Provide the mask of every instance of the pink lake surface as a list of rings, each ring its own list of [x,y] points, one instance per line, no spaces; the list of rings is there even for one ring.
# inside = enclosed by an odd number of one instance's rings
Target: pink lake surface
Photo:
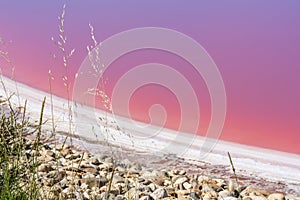
[[[69,64],[70,76],[70,81],[74,82],[74,77],[87,54],[86,46],[92,43],[88,24],[92,23],[95,29],[95,35],[98,40],[102,41],[115,34],[129,29],[149,26],[169,28],[186,34],[203,46],[210,55],[218,67],[224,82],[227,98],[227,110],[225,124],[220,138],[224,140],[299,154],[300,134],[300,81],[299,77],[300,73],[300,22],[300,1],[248,1],[204,2],[192,1],[188,2],[168,0],[164,1],[155,0],[150,2],[132,1],[125,2],[109,1],[86,1],[72,0],[67,2],[65,25],[68,49],[75,48],[75,53]],[[58,38],[58,22],[57,18],[61,13],[63,2],[58,0],[43,2],[30,0],[26,2],[3,0],[0,7],[0,36],[4,42],[0,47],[9,52],[10,59],[15,69],[14,77],[18,81],[44,91],[49,91],[48,70],[51,69],[54,77],[53,86],[53,93],[62,97],[66,97],[66,91],[63,84],[62,77],[65,73],[59,50],[51,41],[52,36]],[[115,85],[122,75],[137,65],[156,62],[171,66],[188,79],[196,94],[201,112],[200,124],[197,133],[205,136],[211,116],[211,105],[208,90],[203,80],[184,59],[170,53],[149,49],[131,52],[114,61],[105,73],[107,80],[107,93],[111,95]],[[165,126],[172,129],[178,129],[181,115],[179,103],[174,94],[167,88],[153,84],[149,84],[139,88],[132,96],[128,107],[134,119],[146,122],[150,121],[148,111],[152,104],[162,104],[167,112],[167,119]],[[3,74],[10,77],[12,69],[1,57],[0,64]],[[52,58],[55,53],[57,58]],[[100,102],[97,106],[101,108]]]

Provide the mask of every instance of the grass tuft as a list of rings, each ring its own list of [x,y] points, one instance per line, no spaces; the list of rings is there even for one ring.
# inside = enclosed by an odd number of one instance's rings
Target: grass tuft
[[[39,188],[37,184],[36,178],[38,154],[36,149],[39,145],[39,135],[41,123],[37,128],[33,130],[29,129],[30,126],[28,120],[25,115],[27,102],[24,103],[23,109],[16,110],[12,109],[12,105],[9,98],[0,100],[0,135],[0,199],[37,199],[39,192]],[[29,143],[26,137],[33,134],[37,135],[34,142]],[[42,105],[41,117],[43,112],[43,107]]]

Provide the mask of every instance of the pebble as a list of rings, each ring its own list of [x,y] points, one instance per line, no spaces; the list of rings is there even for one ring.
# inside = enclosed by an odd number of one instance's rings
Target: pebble
[[[249,197],[253,200],[267,200],[267,198],[263,196],[251,196]]]
[[[232,196],[232,192],[231,192],[227,190],[222,190],[224,191],[220,191],[219,194],[219,198],[223,199],[221,198],[223,198]]]
[[[148,195],[144,196],[143,196],[138,200],[152,200],[152,197]]]
[[[168,197],[168,195],[165,189],[163,188],[159,188],[157,189],[150,195],[154,200],[161,199],[167,197]]]
[[[188,190],[189,189],[193,186],[189,183],[188,182],[184,182],[183,185],[184,189]]]
[[[181,177],[177,178],[177,179],[174,183],[175,186],[181,185],[182,184],[187,181],[188,181],[188,178],[186,177]]]
[[[109,199],[124,200],[134,199],[145,200],[154,200],[161,199],[168,200],[175,199],[206,200],[235,200],[239,199],[246,200],[300,200],[300,198],[296,196],[279,193],[273,193],[260,189],[255,188],[255,186],[244,186],[238,187],[232,183],[235,181],[221,179],[200,175],[189,175],[186,170],[154,170],[129,161],[128,159],[120,160],[115,160],[109,156],[103,155],[93,156],[92,154],[73,149],[69,145],[62,148],[57,148],[53,145],[44,146],[39,152],[34,152],[39,156],[36,177],[41,185],[40,194],[46,196],[61,199],[106,199],[108,190],[110,191]],[[29,152],[31,143],[26,144],[27,151]]]
[[[272,193],[274,194],[270,194],[267,199],[270,200],[285,200],[285,195],[281,193]]]

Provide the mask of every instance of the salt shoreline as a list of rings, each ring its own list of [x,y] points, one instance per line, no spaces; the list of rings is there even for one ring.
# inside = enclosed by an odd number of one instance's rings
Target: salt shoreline
[[[295,194],[300,193],[300,155],[292,154],[237,144],[221,141],[217,141],[218,143],[210,154],[205,158],[204,163],[210,163],[212,175],[229,177],[232,176],[229,166],[229,161],[226,155],[228,150],[233,156],[235,167],[239,170],[237,174],[252,183],[255,178],[259,180],[253,184],[265,181],[266,185],[278,191]],[[28,100],[28,110],[31,118],[35,118],[39,116],[41,101],[45,95],[49,99],[49,94],[29,87],[20,83],[16,83],[18,88],[21,101]],[[195,170],[199,169],[203,170],[203,161],[198,159],[197,154],[198,149],[197,143],[192,145],[184,155],[179,155],[165,154],[172,155],[171,162],[175,163],[173,159],[182,161],[176,165],[186,168],[192,172],[199,173]],[[63,114],[66,109],[66,100],[54,96],[54,113],[56,117],[57,130],[66,130],[66,118]],[[77,133],[80,140],[76,141],[95,155],[99,149],[99,144],[92,144],[87,141],[95,136],[87,135],[80,135],[80,125]],[[82,116],[83,122],[90,122],[82,124],[86,127],[95,122],[87,117],[91,113],[101,114],[101,112],[93,110],[88,110],[86,106],[82,106],[81,110],[87,110]],[[10,79],[3,77],[6,88],[11,92],[16,92],[15,83]],[[49,101],[46,105],[44,113],[45,118],[51,119],[50,106]],[[146,146],[154,149],[154,155],[156,153],[155,146],[163,144],[162,140],[152,147],[148,143]],[[18,99],[13,96],[12,101],[17,105]],[[122,146],[126,146],[127,139],[124,139],[117,142],[126,142]],[[140,150],[143,143],[134,147]],[[137,154],[146,161],[151,162],[143,157],[141,153]],[[52,128],[48,123],[43,129]],[[171,130],[165,130],[167,134],[171,134]],[[115,129],[112,123],[109,129]],[[163,164],[162,166],[167,166],[169,162]],[[3,91],[1,91],[0,95],[4,96]],[[204,138],[198,137],[199,141]],[[208,169],[205,173],[209,173]],[[114,141],[109,141],[113,144]],[[146,152],[148,149],[144,149]]]

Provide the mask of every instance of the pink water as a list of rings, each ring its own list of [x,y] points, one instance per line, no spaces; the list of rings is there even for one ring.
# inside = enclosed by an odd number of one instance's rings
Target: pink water
[[[76,48],[76,51],[69,64],[69,78],[72,84],[76,73],[87,54],[85,45],[92,44],[88,23],[92,23],[95,29],[95,34],[99,41],[104,40],[112,35],[131,28],[149,26],[165,27],[179,31],[193,38],[207,50],[218,67],[222,76],[226,90],[227,100],[227,115],[221,139],[251,145],[299,154],[300,132],[300,94],[299,90],[300,58],[298,54],[300,50],[300,41],[299,2],[288,2],[255,1],[244,3],[236,3],[232,5],[194,2],[189,4],[183,2],[163,1],[141,2],[137,1],[132,4],[127,3],[97,2],[88,1],[84,3],[75,0],[67,4],[66,21],[67,49]],[[1,44],[1,49],[7,50],[15,70],[14,75],[15,79],[43,91],[49,91],[48,70],[52,70],[54,79],[52,83],[53,93],[59,96],[66,97],[66,91],[62,80],[65,70],[62,64],[60,51],[50,40],[51,36],[58,38],[58,22],[57,17],[61,12],[62,5],[61,1],[41,2],[31,1],[21,2],[5,0],[1,2],[0,22],[1,26],[0,35],[5,43]],[[211,104],[207,88],[203,80],[184,59],[167,52],[152,50],[130,52],[116,60],[106,71],[105,76],[108,80],[106,87],[109,96],[121,76],[137,65],[152,62],[162,63],[170,66],[188,79],[197,97],[201,114],[200,124],[197,133],[205,136],[211,116]],[[167,88],[154,84],[150,84],[139,88],[133,95],[128,106],[134,119],[146,122],[150,121],[148,110],[154,103],[163,105],[167,114],[166,128],[178,129],[181,118],[180,103],[174,94]],[[2,72],[10,77],[12,68],[1,57],[0,62]],[[161,119],[159,114],[152,119]],[[122,114],[123,110],[117,110],[118,114]],[[97,106],[102,107],[98,100]],[[55,60],[52,54],[56,54]]]

